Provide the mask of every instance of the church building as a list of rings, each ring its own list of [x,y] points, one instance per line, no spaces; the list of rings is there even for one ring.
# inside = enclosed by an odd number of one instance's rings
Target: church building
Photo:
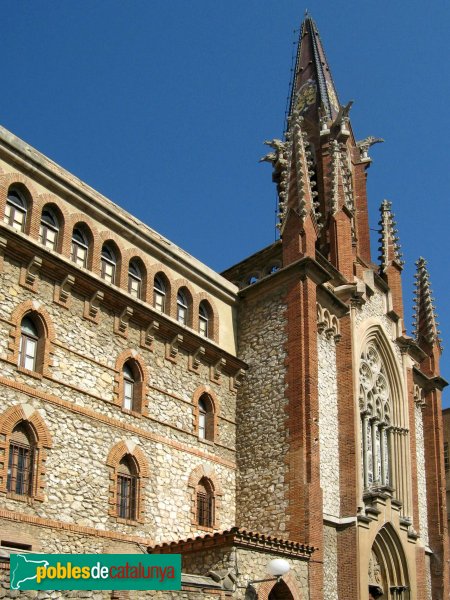
[[[219,275],[2,127],[0,130],[0,598],[17,597],[9,589],[9,555],[17,552],[182,554],[182,591],[167,592],[21,592],[20,597],[115,599],[153,598],[279,600],[444,600],[450,595],[441,391],[446,384],[439,372],[441,348],[426,262],[417,258],[414,335],[405,333],[402,293],[402,261],[391,202],[381,203],[379,229],[380,257],[371,257],[366,182],[370,148],[379,138],[355,139],[350,120],[351,104],[341,105],[316,24],[308,15],[301,26],[287,126],[283,138],[266,141],[271,150],[262,160],[270,163],[278,197],[278,240]],[[267,563],[282,558],[290,565],[288,573],[267,575]]]

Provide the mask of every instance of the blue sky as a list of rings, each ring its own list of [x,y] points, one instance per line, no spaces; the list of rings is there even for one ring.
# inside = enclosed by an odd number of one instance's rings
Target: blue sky
[[[422,254],[428,261],[444,342],[450,349],[449,282],[450,234],[448,230],[450,177],[448,152],[450,79],[446,65],[449,52],[450,6],[447,1],[430,0],[425,11],[422,1],[309,1],[306,6],[295,0],[216,0],[171,0],[157,1],[79,0],[75,2],[2,0],[2,94],[0,121],[4,126],[198,258],[219,272],[275,240],[275,193],[269,165],[257,163],[266,150],[261,142],[282,135],[294,40],[306,7],[319,27],[341,102],[355,100],[350,117],[358,140],[373,134],[387,141],[372,148],[373,163],[367,175],[372,229],[378,228],[378,208],[384,197],[392,201],[405,259],[404,294],[408,331],[412,309],[414,261]],[[449,350],[442,355],[442,375],[450,380]],[[373,259],[377,257],[377,234],[374,230]],[[444,393],[445,405],[450,407],[450,393]]]

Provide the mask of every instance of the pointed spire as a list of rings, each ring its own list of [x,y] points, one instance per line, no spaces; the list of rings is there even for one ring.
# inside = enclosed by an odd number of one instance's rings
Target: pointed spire
[[[379,257],[380,263],[380,270],[383,274],[391,264],[395,261],[402,269],[404,262],[402,259],[401,248],[399,242],[398,233],[395,220],[394,215],[391,209],[392,203],[385,199],[381,204],[380,209],[381,217],[379,223],[380,227],[379,232],[380,236],[379,241],[380,244],[379,249],[380,253]]]
[[[317,121],[333,121],[338,114],[340,106],[336,90],[328,63],[316,24],[308,13],[305,17],[301,27],[293,82],[290,102],[289,115],[292,115],[293,110],[297,109],[300,115],[309,117],[310,113],[315,114]]]
[[[414,304],[413,333],[419,346],[424,341],[432,345],[437,344],[442,351],[440,335],[438,328],[437,316],[431,289],[429,275],[427,268],[427,264],[424,258],[420,257],[416,263],[417,269],[415,276],[415,295]]]

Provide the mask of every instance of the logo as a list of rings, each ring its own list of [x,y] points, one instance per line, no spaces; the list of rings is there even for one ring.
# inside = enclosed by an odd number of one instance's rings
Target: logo
[[[33,554],[11,554],[10,589],[17,590],[181,590],[181,555],[104,554]]]

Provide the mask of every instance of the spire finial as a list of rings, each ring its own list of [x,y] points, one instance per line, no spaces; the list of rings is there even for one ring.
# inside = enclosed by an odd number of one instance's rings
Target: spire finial
[[[381,217],[379,223],[380,227],[379,232],[380,236],[379,241],[380,245],[379,249],[380,253],[379,257],[380,261],[380,270],[383,274],[394,261],[402,269],[404,262],[402,258],[401,250],[394,215],[391,209],[393,204],[388,200],[384,200],[380,207]]]
[[[415,276],[416,281],[415,284],[414,312],[413,321],[413,333],[419,346],[423,340],[432,345],[437,344],[442,351],[440,335],[438,327],[437,315],[431,288],[429,275],[426,261],[422,256],[415,262],[417,269]]]
[[[306,10],[299,37],[297,54],[290,100],[289,115],[297,108],[300,116],[304,116],[318,124],[323,113],[328,121],[334,120],[339,112],[340,106],[332,76],[317,27],[307,9]]]

